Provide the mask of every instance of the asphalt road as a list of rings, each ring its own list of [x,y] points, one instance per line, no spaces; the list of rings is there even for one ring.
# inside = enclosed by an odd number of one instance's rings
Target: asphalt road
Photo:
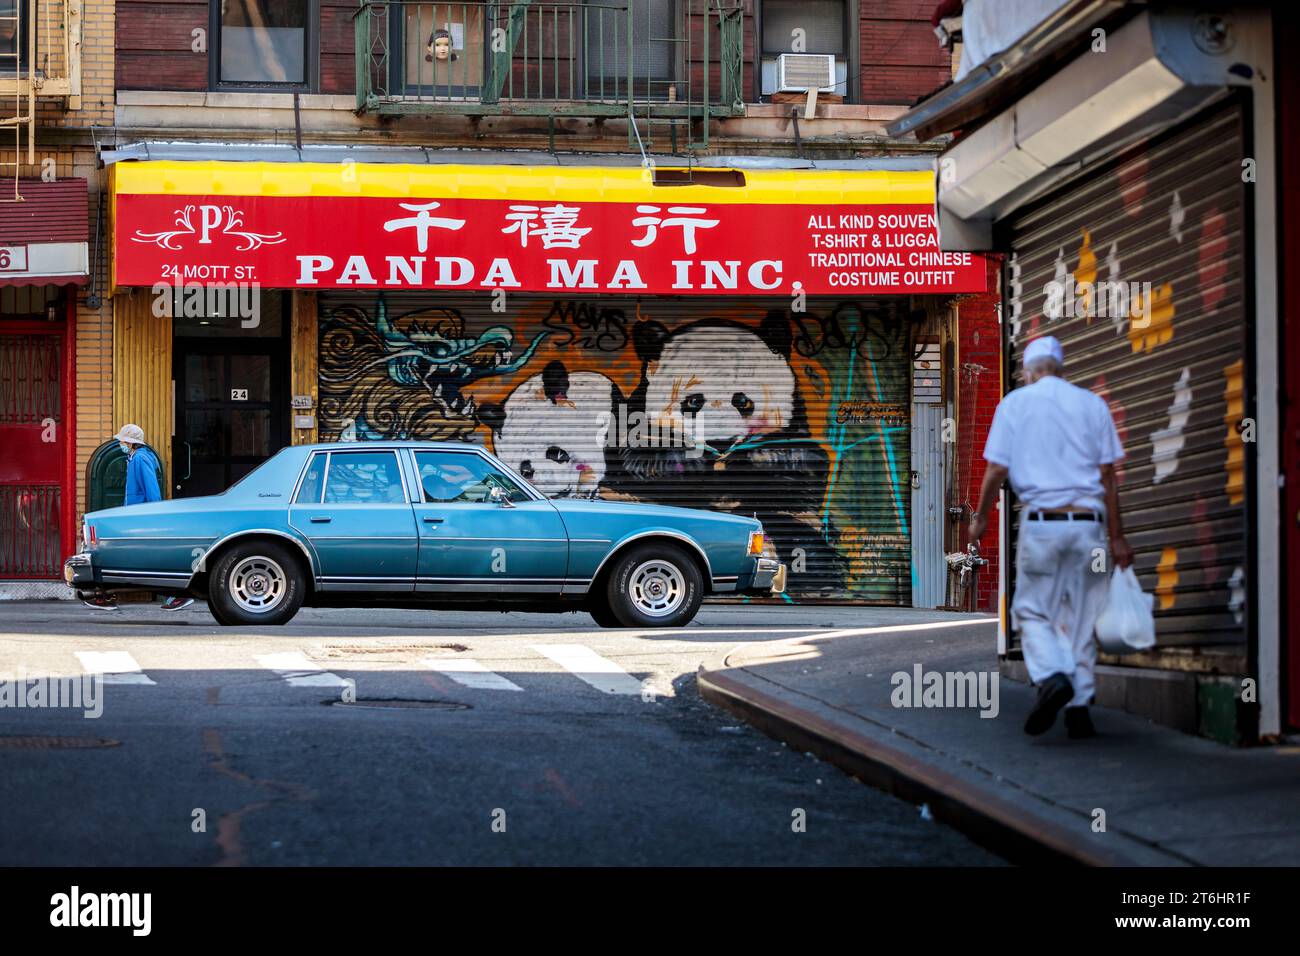
[[[8,865],[345,865],[406,864],[707,865],[987,865],[1001,862],[956,832],[922,817],[917,808],[859,784],[829,765],[769,739],[699,699],[693,676],[699,665],[738,643],[850,628],[943,619],[945,614],[870,608],[715,607],[686,629],[648,632],[600,630],[583,614],[541,615],[362,610],[303,611],[290,626],[268,630],[220,628],[202,605],[169,615],[153,604],[100,613],[66,602],[0,604],[0,679],[106,674],[102,717],[87,718],[77,709],[0,707],[0,845]]]

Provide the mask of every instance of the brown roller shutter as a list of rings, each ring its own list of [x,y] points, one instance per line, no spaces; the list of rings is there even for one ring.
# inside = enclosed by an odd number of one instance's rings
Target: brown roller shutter
[[[1174,132],[1132,149],[1106,170],[1088,175],[1009,223],[1012,254],[1007,264],[1008,315],[1012,368],[1018,374],[1024,346],[1038,335],[1053,334],[1064,344],[1067,378],[1107,398],[1125,448],[1121,489],[1124,520],[1144,588],[1155,594],[1159,645],[1243,645],[1248,563],[1246,448],[1240,433],[1251,378],[1246,350],[1248,318],[1243,181],[1244,137],[1241,107],[1229,105],[1201,115]],[[1072,279],[1076,289],[1072,304],[1067,290]]]
[[[852,600],[905,605],[911,601],[909,447],[910,332],[906,298],[808,300],[806,313],[791,312],[789,299],[617,298],[558,299],[512,294],[495,313],[491,294],[367,293],[319,295],[320,439],[329,442],[341,437],[476,440],[488,446],[547,493],[657,502],[759,516],[791,569],[790,598]],[[697,451],[684,449],[679,438],[689,422],[698,430]]]

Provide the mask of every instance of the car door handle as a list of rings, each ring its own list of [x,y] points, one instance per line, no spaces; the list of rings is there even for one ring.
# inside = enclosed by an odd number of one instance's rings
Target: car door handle
[[[443,517],[427,516],[423,516],[422,520],[424,523],[433,524],[441,523],[445,520]]]
[[[309,520],[313,523],[329,523],[333,520],[331,516],[317,515],[319,516],[311,516]]]

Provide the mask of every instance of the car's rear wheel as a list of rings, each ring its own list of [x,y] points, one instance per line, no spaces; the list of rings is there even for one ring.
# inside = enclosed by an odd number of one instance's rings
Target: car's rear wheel
[[[228,626],[255,624],[281,625],[292,619],[300,608],[305,597],[306,584],[299,561],[286,547],[272,542],[252,542],[236,545],[220,557],[209,576],[209,604],[214,617],[220,624]]]
[[[609,613],[622,627],[682,627],[693,619],[702,603],[704,589],[701,571],[687,553],[677,546],[650,542],[632,547],[617,559],[607,584],[606,593]]]

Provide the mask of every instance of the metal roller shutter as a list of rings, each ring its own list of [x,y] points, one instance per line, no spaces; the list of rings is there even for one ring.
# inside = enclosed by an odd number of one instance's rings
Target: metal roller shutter
[[[906,299],[809,300],[806,313],[792,314],[787,300],[674,298],[558,300],[537,295],[510,295],[503,312],[493,312],[491,294],[368,293],[319,295],[320,440],[348,437],[479,440],[550,495],[584,495],[706,508],[760,517],[791,569],[790,597],[909,604],[911,599],[909,450],[910,331]],[[699,439],[695,451],[682,446],[681,437],[692,426]]]
[[[1238,429],[1245,414],[1247,303],[1243,182],[1243,116],[1239,106],[1230,105],[1198,117],[1175,132],[1130,150],[1105,172],[1089,175],[1009,223],[1012,254],[1007,265],[1012,370],[1018,374],[1024,346],[1037,335],[1054,334],[1065,347],[1067,378],[1107,398],[1127,453],[1121,469],[1121,500],[1127,533],[1145,590],[1155,593],[1159,645],[1241,645],[1244,641],[1248,532],[1244,443]],[[1071,279],[1078,286],[1072,303],[1068,289]]]

